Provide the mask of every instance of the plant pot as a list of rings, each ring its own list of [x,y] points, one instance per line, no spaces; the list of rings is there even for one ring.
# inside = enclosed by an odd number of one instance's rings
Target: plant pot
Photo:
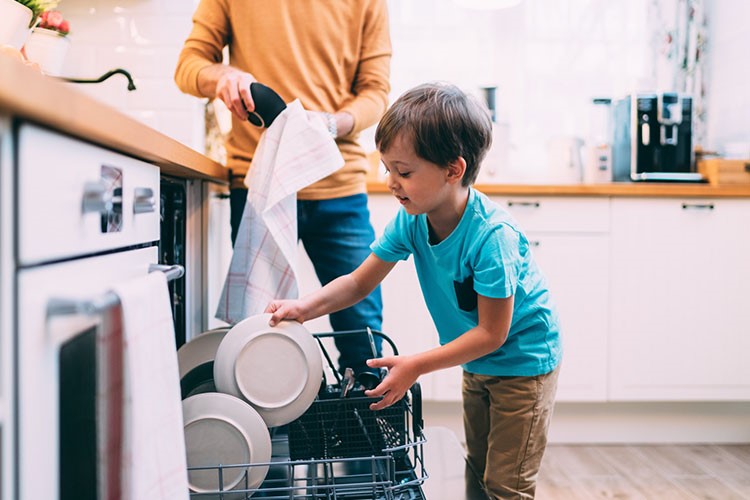
[[[29,27],[33,16],[32,10],[14,0],[0,0],[0,45],[8,45],[20,50],[24,44],[29,35],[30,31]]]
[[[61,76],[63,66],[70,42],[68,38],[55,31],[44,28],[34,28],[24,48],[27,57],[30,61],[38,63],[45,74],[53,76]]]

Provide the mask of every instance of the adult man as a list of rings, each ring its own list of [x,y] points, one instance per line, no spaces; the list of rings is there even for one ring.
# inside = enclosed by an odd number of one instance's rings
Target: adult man
[[[369,218],[365,183],[368,163],[358,139],[359,132],[377,122],[387,107],[391,50],[386,0],[318,0],[314,2],[283,0],[268,2],[241,0],[201,0],[193,19],[193,28],[179,57],[175,80],[182,91],[201,97],[216,97],[222,100],[233,114],[232,130],[227,141],[227,167],[231,170],[232,240],[236,236],[247,196],[243,181],[262,131],[247,122],[247,113],[255,108],[248,88],[251,82],[258,81],[274,89],[287,102],[298,98],[307,110],[321,113],[345,160],[344,168],[298,192],[298,226],[299,236],[322,284],[354,270],[369,253],[374,234]],[[334,331],[369,328],[379,330],[382,322],[382,300],[378,288],[363,303],[330,316]],[[366,336],[337,339],[340,369],[351,366],[356,373],[367,370],[364,360],[373,356]],[[224,46],[229,48],[229,65],[221,64]]]

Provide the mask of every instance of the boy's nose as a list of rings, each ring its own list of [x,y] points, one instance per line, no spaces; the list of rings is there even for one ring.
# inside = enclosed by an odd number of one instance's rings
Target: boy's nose
[[[390,174],[387,174],[385,178],[386,185],[390,190],[394,189],[397,185],[396,179],[394,175]]]

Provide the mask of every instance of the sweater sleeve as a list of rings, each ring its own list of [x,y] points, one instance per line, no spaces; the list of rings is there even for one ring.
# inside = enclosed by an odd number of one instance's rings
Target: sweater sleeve
[[[363,43],[356,77],[352,87],[355,97],[343,106],[339,111],[346,111],[354,117],[354,126],[351,134],[354,135],[376,123],[386,110],[390,88],[390,62],[392,53],[389,28],[387,5],[385,0],[376,0],[367,11],[363,31]]]
[[[174,77],[176,84],[181,91],[199,97],[210,97],[201,94],[198,84],[198,74],[204,68],[213,64],[222,62],[222,50],[228,42],[231,32],[227,0],[201,0],[193,16],[193,27],[179,55]]]

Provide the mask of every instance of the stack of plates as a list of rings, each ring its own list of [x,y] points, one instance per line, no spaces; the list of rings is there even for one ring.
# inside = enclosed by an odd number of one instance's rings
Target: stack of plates
[[[197,336],[177,350],[183,400],[183,410],[188,467],[192,468],[189,475],[190,490],[201,493],[256,488],[262,483],[268,469],[267,465],[254,466],[271,461],[271,446],[268,428],[287,424],[302,415],[315,400],[323,375],[322,359],[317,342],[304,326],[294,321],[283,321],[273,328],[268,325],[270,314],[261,314],[244,320],[233,327],[214,329]],[[250,467],[224,467],[220,485],[217,464],[251,464]],[[197,471],[195,467],[212,467]]]
[[[270,462],[272,450],[270,435],[264,422],[256,411],[240,399],[224,394],[214,392],[193,395],[183,401],[184,428],[187,454],[187,463],[189,468],[204,467],[210,468],[189,470],[188,480],[190,488],[193,492],[206,493],[236,489],[242,490],[256,488],[261,484],[268,470],[268,465],[253,465],[249,467],[223,467],[221,481],[217,464],[264,464]],[[245,494],[237,493],[233,495],[224,494],[222,499],[247,498]],[[222,495],[201,496],[201,498],[218,498]]]

